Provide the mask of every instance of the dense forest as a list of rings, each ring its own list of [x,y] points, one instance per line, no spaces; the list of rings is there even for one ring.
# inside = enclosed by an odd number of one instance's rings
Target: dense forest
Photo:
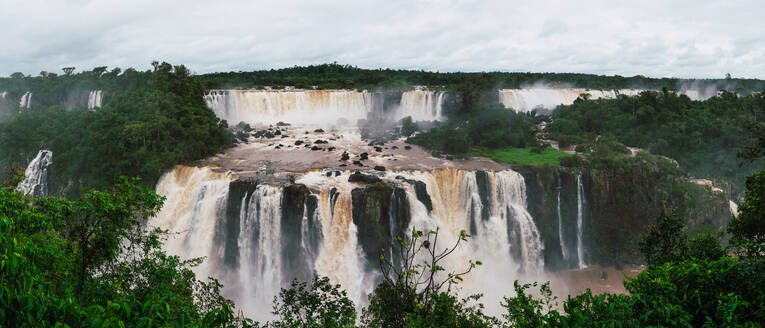
[[[28,84],[40,84],[45,86],[33,89],[36,104],[32,110],[13,108],[17,112],[4,122],[0,122],[0,162],[7,179],[10,169],[22,167],[41,149],[53,150],[55,158],[51,169],[50,188],[57,195],[79,195],[84,188],[104,188],[112,185],[120,175],[142,176],[144,186],[153,186],[162,173],[179,163],[200,159],[213,154],[233,143],[233,135],[226,130],[227,124],[216,117],[206,106],[201,96],[204,92],[204,86],[186,67],[155,63],[153,70],[142,72],[130,69],[118,75],[119,68],[107,73],[101,68],[72,75],[31,78]],[[82,107],[68,108],[61,102],[73,90],[68,86],[105,88],[110,98],[103,107],[93,111]],[[41,105],[49,100],[51,106]],[[18,105],[6,102],[6,106]]]
[[[552,123],[547,130],[549,138],[558,141],[562,146],[579,145],[582,152],[589,152],[587,145],[604,136],[614,137],[624,145],[645,149],[654,154],[667,156],[677,161],[681,167],[695,177],[711,179],[734,194],[739,195],[743,192],[745,176],[765,168],[764,160],[742,161],[736,155],[746,151],[745,147],[756,143],[758,127],[765,124],[765,97],[758,93],[743,97],[726,92],[704,101],[692,101],[687,97],[666,90],[662,92],[644,92],[636,97],[621,96],[617,99],[579,99],[569,106],[560,106],[552,115]]]
[[[643,76],[624,77],[616,75],[609,76],[575,73],[524,73],[488,72],[480,73],[448,72],[444,73],[412,70],[377,69],[364,69],[348,65],[327,64],[245,72],[225,72],[205,74],[200,76],[210,89],[231,88],[254,88],[268,86],[294,86],[298,88],[309,89],[314,86],[321,89],[335,89],[352,88],[361,89],[396,88],[417,85],[449,87],[469,83],[489,83],[495,88],[519,88],[540,83],[555,86],[564,86],[604,90],[630,88],[659,90],[666,87],[672,90],[679,90],[690,87],[701,89],[712,88],[716,90],[724,90],[746,94],[765,90],[765,81],[753,79],[705,79],[651,78]]]

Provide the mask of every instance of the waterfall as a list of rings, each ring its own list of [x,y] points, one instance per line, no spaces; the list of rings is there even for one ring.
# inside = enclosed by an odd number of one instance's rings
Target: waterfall
[[[581,174],[577,174],[577,244],[578,266],[579,268],[583,268],[586,266],[584,258],[583,241],[583,213],[584,193]]]
[[[357,306],[364,306],[381,277],[377,261],[367,250],[377,242],[392,244],[395,239],[413,228],[421,230],[440,228],[439,248],[455,243],[461,230],[475,230],[471,239],[446,260],[445,266],[453,271],[464,270],[469,260],[481,260],[486,264],[465,278],[464,293],[484,293],[498,306],[501,294],[511,289],[514,279],[539,279],[544,272],[540,234],[526,207],[526,187],[522,176],[515,171],[483,172],[449,169],[379,173],[388,184],[378,187],[389,191],[376,194],[377,187],[348,182],[350,171],[329,177],[317,170],[298,177],[293,185],[275,186],[241,181],[235,175],[214,169],[178,166],[160,179],[156,191],[167,198],[165,205],[152,225],[174,232],[165,245],[167,252],[185,258],[208,257],[195,271],[200,278],[211,276],[218,278],[224,285],[223,295],[234,301],[238,309],[259,320],[271,319],[270,306],[274,296],[295,277],[305,281],[315,272],[342,286]],[[359,233],[373,229],[371,236],[382,236],[380,240],[361,239]],[[427,195],[415,191],[416,180],[424,184]],[[487,282],[504,284],[501,289],[488,286]],[[425,205],[432,202],[432,211]],[[423,196],[431,199],[424,203]]]
[[[47,178],[48,174],[48,167],[52,164],[53,152],[49,150],[40,150],[34,159],[29,164],[25,170],[25,177],[15,189],[27,195],[38,196],[47,196],[48,194]]]
[[[442,111],[443,102],[447,92],[439,91],[417,90],[404,92],[402,96],[397,120],[409,116],[411,116],[414,121],[426,121],[443,120]]]
[[[591,90],[580,88],[562,88],[536,87],[517,89],[499,89],[499,102],[507,108],[511,108],[519,112],[527,112],[537,109],[545,109],[549,110],[553,109],[559,105],[571,105],[581,95],[586,93],[589,94],[591,99],[615,99],[618,95],[637,96],[639,93],[648,90],[638,89]],[[695,88],[683,88],[676,93],[686,95],[693,100],[704,100],[717,95],[717,89],[713,87],[708,87],[703,89]]]
[[[89,92],[87,108],[91,110],[102,106],[102,98],[103,92],[100,90],[93,90]]]
[[[556,188],[557,190],[557,209],[558,225],[558,229],[559,241],[562,254],[562,257],[564,261],[568,260],[568,254],[567,249],[565,245],[563,236],[564,236],[562,227],[563,223],[561,209],[561,201],[560,194],[562,188],[560,178],[560,174],[558,174],[557,179],[558,184]]]
[[[243,208],[240,218],[240,233],[237,241],[240,263],[236,274],[238,279],[240,292],[238,299],[240,308],[248,310],[270,308],[274,297],[277,296],[282,286],[281,253],[281,188],[265,185],[259,185],[252,196],[248,205],[243,203]]]
[[[19,104],[20,108],[24,108],[28,109],[31,108],[31,103],[32,93],[30,92],[25,92],[22,96]]]
[[[354,124],[358,119],[364,119],[372,109],[372,98],[370,93],[347,90],[334,90],[330,91],[314,90],[281,91],[259,90],[214,90],[207,93],[204,97],[206,103],[215,113],[219,118],[227,120],[232,125],[239,122],[272,124],[281,121],[300,124],[314,124],[319,123],[334,124],[341,120]]]
[[[0,99],[6,99],[7,95],[7,91],[4,91],[0,92]]]
[[[734,200],[729,200],[729,208],[732,216],[738,216],[738,204],[733,201]]]

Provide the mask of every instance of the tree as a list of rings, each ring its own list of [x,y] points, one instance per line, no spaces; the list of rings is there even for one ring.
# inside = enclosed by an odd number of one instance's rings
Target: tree
[[[65,76],[71,76],[75,69],[75,67],[65,67],[61,69],[64,72]]]
[[[281,328],[290,328],[294,327],[309,328],[332,327],[355,327],[356,315],[354,304],[347,296],[346,291],[341,289],[340,285],[332,285],[327,277],[314,276],[309,287],[307,283],[293,280],[289,289],[282,289],[278,297],[274,297],[273,312],[278,319],[270,323],[268,327]]]
[[[444,259],[453,253],[463,242],[467,242],[469,236],[465,231],[461,231],[454,244],[441,248],[438,243],[440,230],[438,228],[424,233],[414,228],[408,241],[398,237],[397,254],[393,259],[380,255],[380,263],[383,279],[370,298],[370,304],[363,312],[363,320],[365,325],[372,327],[482,327],[495,322],[494,319],[483,314],[480,308],[474,305],[481,295],[473,295],[462,299],[456,296],[453,286],[462,281],[464,276],[482,263],[471,259],[462,271],[450,271],[441,265]]]
[[[761,255],[765,248],[765,171],[760,171],[749,176],[746,181],[747,188],[744,201],[739,208],[739,214],[731,219],[728,229],[732,236],[732,242],[744,250],[750,255]]]

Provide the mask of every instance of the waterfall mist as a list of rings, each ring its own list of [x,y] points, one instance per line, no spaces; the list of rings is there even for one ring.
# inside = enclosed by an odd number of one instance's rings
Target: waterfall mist
[[[234,300],[239,309],[259,320],[271,319],[270,306],[274,296],[294,278],[306,282],[314,273],[326,276],[346,289],[350,298],[360,307],[364,306],[377,283],[382,279],[378,264],[378,254],[393,255],[396,237],[406,236],[411,229],[428,230],[439,228],[439,248],[454,244],[462,229],[473,237],[446,260],[445,267],[453,271],[463,271],[469,260],[480,260],[485,264],[468,275],[459,290],[464,294],[483,293],[490,311],[498,313],[501,297],[511,293],[514,279],[529,281],[550,280],[544,271],[543,244],[535,222],[526,209],[526,191],[523,176],[511,170],[491,172],[451,169],[437,169],[425,171],[389,171],[380,175],[385,183],[381,185],[364,185],[348,182],[349,172],[327,175],[319,171],[301,174],[293,184],[262,184],[253,181],[243,182],[234,175],[207,167],[200,168],[180,166],[162,177],[157,186],[158,193],[167,197],[166,204],[153,224],[174,233],[166,245],[168,252],[187,258],[206,256],[208,260],[196,270],[200,277],[212,276],[221,280],[225,287],[224,294]]]

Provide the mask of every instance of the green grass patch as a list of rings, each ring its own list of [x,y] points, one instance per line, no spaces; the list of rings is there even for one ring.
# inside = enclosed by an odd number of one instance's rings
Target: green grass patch
[[[491,150],[471,151],[468,156],[480,156],[490,158],[495,161],[505,163],[511,163],[520,165],[537,166],[546,165],[559,166],[561,158],[573,156],[562,151],[549,147],[540,152],[534,152],[532,148],[510,148]]]

